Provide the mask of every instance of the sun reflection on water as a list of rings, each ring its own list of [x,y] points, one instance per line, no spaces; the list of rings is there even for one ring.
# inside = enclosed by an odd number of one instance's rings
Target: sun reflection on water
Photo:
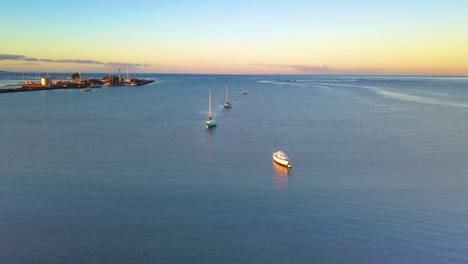
[[[277,186],[282,190],[288,190],[288,184],[290,175],[290,171],[291,169],[286,167],[279,164],[274,161],[272,161],[273,173],[274,179]]]

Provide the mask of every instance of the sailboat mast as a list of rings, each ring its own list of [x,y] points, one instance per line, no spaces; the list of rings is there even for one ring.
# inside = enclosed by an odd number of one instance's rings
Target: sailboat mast
[[[211,90],[209,90],[209,117],[211,117]]]
[[[226,84],[225,93],[225,101],[228,101],[228,94],[227,90],[227,86]]]

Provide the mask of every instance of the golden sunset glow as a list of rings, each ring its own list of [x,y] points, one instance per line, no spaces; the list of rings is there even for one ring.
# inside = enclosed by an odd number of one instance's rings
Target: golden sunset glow
[[[135,72],[187,73],[298,74],[417,74],[468,75],[468,35],[466,31],[468,6],[449,2],[416,4],[412,3],[396,4],[361,1],[350,3],[323,1],[294,1],[286,4],[280,1],[238,1],[234,3],[209,1],[199,5],[176,1],[159,1],[155,3],[137,1],[130,6],[120,7],[113,6],[111,12],[105,12],[107,3],[82,2],[59,6],[50,1],[41,1],[25,9],[13,2],[4,5],[0,23],[10,26],[0,28],[2,43],[0,53],[0,70],[11,71],[78,71],[105,72],[115,70],[120,67],[128,67]],[[56,16],[39,17],[33,14],[43,12],[52,13]],[[67,15],[71,13],[85,13],[87,18]],[[86,8],[88,4],[97,7],[92,11]],[[25,19],[18,20],[18,15]]]

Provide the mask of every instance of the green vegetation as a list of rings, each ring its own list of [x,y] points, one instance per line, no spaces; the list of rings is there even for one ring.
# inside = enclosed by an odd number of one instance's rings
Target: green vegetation
[[[77,72],[73,74],[72,73],[71,77],[73,80],[80,79],[81,78],[81,74]]]

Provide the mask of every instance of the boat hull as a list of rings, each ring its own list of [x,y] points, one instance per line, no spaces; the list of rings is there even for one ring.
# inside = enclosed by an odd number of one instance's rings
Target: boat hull
[[[207,121],[205,123],[207,128],[208,127],[212,127],[216,126],[216,122],[212,120]]]
[[[292,166],[289,159],[283,159],[276,156],[275,157],[275,153],[274,152],[272,156],[274,161],[279,164],[285,166],[289,168],[293,167]]]

